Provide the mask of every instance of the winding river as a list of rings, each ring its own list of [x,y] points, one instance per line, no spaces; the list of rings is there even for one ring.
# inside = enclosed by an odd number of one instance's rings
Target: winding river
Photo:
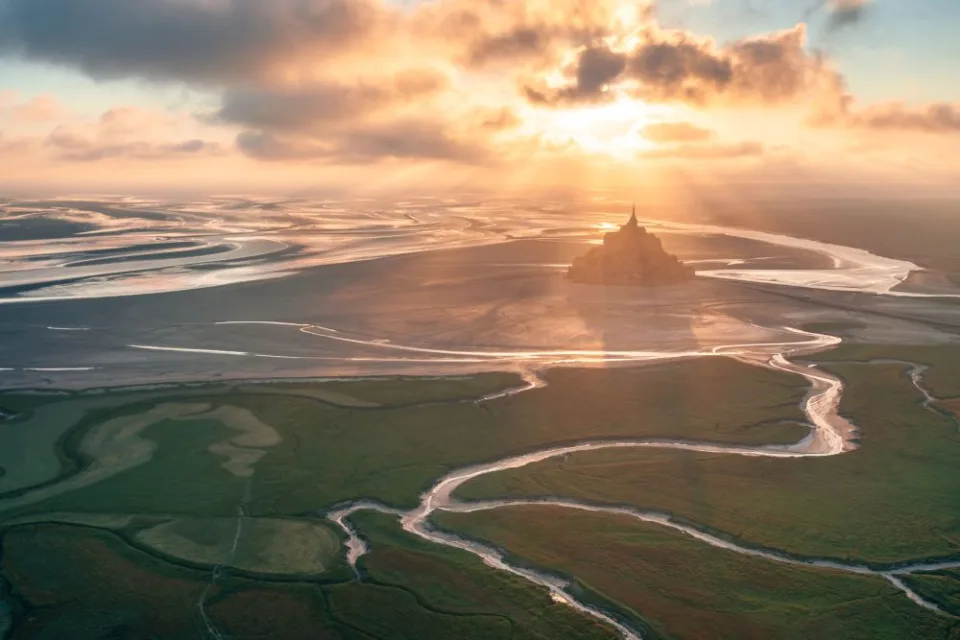
[[[563,603],[612,627],[628,640],[640,640],[640,633],[610,613],[578,600],[571,592],[567,581],[554,575],[510,564],[501,551],[491,546],[437,529],[430,524],[430,515],[439,511],[471,513],[511,507],[557,507],[626,517],[672,529],[713,547],[785,564],[819,567],[859,574],[881,576],[918,605],[943,615],[948,614],[910,589],[900,577],[911,573],[960,567],[960,562],[915,564],[886,571],[876,570],[864,565],[850,564],[814,558],[800,558],[769,550],[740,545],[675,520],[669,514],[596,504],[567,499],[505,500],[462,502],[453,497],[456,490],[470,480],[574,453],[607,449],[669,449],[757,457],[790,458],[839,455],[855,449],[856,427],[840,415],[838,410],[844,387],[840,379],[818,368],[794,363],[788,357],[819,351],[839,344],[839,338],[795,330],[790,331],[807,340],[761,346],[767,349],[780,349],[763,360],[757,356],[758,345],[718,347],[706,352],[688,355],[734,357],[754,364],[802,376],[810,383],[810,389],[801,406],[810,426],[810,434],[794,445],[742,446],[679,440],[653,439],[628,439],[587,441],[567,446],[547,448],[455,470],[437,480],[433,486],[421,495],[419,505],[410,511],[400,511],[372,501],[360,501],[346,505],[326,515],[348,535],[348,561],[356,572],[358,559],[368,552],[368,546],[349,522],[351,514],[371,510],[398,516],[404,530],[431,543],[465,551],[476,556],[492,568],[510,573],[547,589],[555,601]],[[545,384],[533,368],[527,370],[527,385],[488,397],[500,397],[506,393],[519,393]],[[467,354],[509,362],[514,353],[471,352],[446,351],[442,354],[454,357]],[[921,385],[922,365],[911,364],[910,378],[929,403],[936,399]],[[615,361],[631,362],[630,354],[606,354]],[[546,354],[526,352],[524,358],[546,358]],[[404,350],[417,348],[391,344],[386,348]],[[650,359],[651,354],[635,354],[636,360]],[[312,333],[331,337],[321,329]],[[549,367],[549,363],[541,361],[540,368]],[[678,354],[662,354],[666,359]],[[573,355],[563,352],[565,359]]]

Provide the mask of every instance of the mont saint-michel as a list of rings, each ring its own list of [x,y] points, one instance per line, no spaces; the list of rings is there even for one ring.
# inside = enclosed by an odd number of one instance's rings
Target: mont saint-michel
[[[594,284],[655,286],[681,283],[693,279],[695,272],[685,265],[674,255],[667,253],[663,248],[661,240],[638,223],[634,206],[629,221],[617,231],[606,234],[602,245],[592,248],[584,255],[575,259],[567,274],[574,282]]]

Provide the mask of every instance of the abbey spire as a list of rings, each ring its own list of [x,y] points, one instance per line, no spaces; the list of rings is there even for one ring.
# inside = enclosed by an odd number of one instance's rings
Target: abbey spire
[[[601,246],[592,247],[585,255],[575,258],[567,276],[575,282],[589,284],[657,286],[683,283],[693,278],[695,274],[693,269],[685,265],[675,256],[665,251],[659,238],[638,224],[635,203],[631,211],[631,217],[619,230],[605,234]]]

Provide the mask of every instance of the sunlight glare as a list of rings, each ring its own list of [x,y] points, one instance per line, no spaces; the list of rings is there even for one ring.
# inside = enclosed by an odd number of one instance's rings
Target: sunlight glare
[[[615,101],[604,104],[546,111],[537,109],[528,119],[547,142],[563,145],[572,144],[589,153],[606,155],[622,159],[630,159],[640,151],[651,148],[655,145],[640,134],[641,130],[653,122],[661,120],[669,113],[669,108],[649,105],[641,101],[620,97]]]
[[[636,26],[639,22],[640,14],[638,6],[632,2],[628,2],[619,6],[614,13],[615,18],[621,26],[628,28]]]

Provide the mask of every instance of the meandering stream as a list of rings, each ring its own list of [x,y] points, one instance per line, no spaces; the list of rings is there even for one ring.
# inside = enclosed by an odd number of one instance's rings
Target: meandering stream
[[[348,536],[348,561],[356,571],[358,559],[369,549],[349,522],[349,517],[356,512],[372,510],[399,516],[404,530],[427,541],[473,554],[490,567],[516,575],[549,590],[552,598],[613,627],[627,640],[640,640],[640,633],[610,613],[581,601],[570,591],[568,582],[553,575],[509,564],[501,551],[491,546],[437,529],[430,524],[430,516],[437,511],[471,513],[511,507],[558,507],[627,517],[669,528],[716,548],[786,564],[819,567],[884,578],[918,605],[944,615],[948,614],[910,589],[900,577],[916,572],[960,568],[960,562],[919,563],[888,571],[875,570],[867,566],[813,558],[799,558],[771,550],[750,547],[726,540],[676,520],[666,513],[588,503],[564,498],[475,501],[463,503],[452,496],[468,480],[578,452],[630,448],[682,450],[743,456],[785,458],[840,455],[856,448],[856,427],[840,415],[838,410],[844,387],[840,379],[814,366],[797,364],[788,357],[821,350],[840,343],[838,338],[792,330],[810,339],[803,342],[718,348],[697,355],[734,357],[751,363],[802,376],[810,382],[810,389],[801,406],[811,428],[809,435],[794,445],[747,446],[664,439],[626,439],[586,441],[572,445],[547,448],[455,470],[437,480],[433,486],[421,495],[419,506],[405,513],[371,501],[354,502],[327,514]],[[909,363],[911,381],[924,395],[928,403],[936,399],[921,385],[923,366]],[[536,369],[527,369],[527,385],[505,393],[519,393],[546,383],[534,373]],[[494,357],[492,353],[444,351],[443,355],[453,356]],[[765,360],[758,356],[758,350],[780,348]],[[630,356],[622,354],[613,360],[629,362]],[[543,358],[543,354],[525,353],[525,357]],[[404,350],[406,346],[390,344],[388,348]]]

